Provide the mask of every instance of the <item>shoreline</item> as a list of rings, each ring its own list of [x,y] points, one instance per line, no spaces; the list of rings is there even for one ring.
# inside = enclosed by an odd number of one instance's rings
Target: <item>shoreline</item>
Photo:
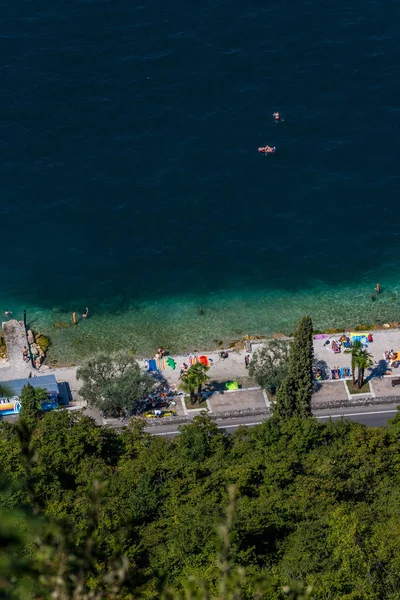
[[[249,376],[244,357],[249,353],[251,359],[256,351],[261,348],[264,340],[259,336],[247,340],[247,347],[228,348],[228,358],[220,357],[221,348],[210,352],[203,350],[194,354],[170,353],[176,362],[176,368],[172,369],[165,363],[157,365],[159,375],[170,385],[175,386],[179,390],[180,378],[180,367],[183,362],[190,364],[190,358],[205,356],[210,360],[209,382],[216,385],[214,394],[207,401],[207,410],[211,413],[236,410],[268,408],[271,404],[267,392],[259,387]],[[351,331],[341,331],[331,335],[314,334],[313,338],[315,365],[320,368],[325,375],[321,383],[314,392],[314,401],[322,405],[343,405],[349,400],[350,404],[367,402],[374,403],[375,399],[396,397],[397,390],[393,389],[390,379],[398,375],[394,368],[389,375],[383,377],[382,365],[387,350],[400,351],[400,327],[379,329],[371,329],[374,338],[367,348],[374,360],[374,365],[370,370],[370,390],[353,396],[347,388],[346,379],[351,378],[331,379],[331,370],[340,367],[348,367],[351,363],[351,356],[343,351],[337,354],[332,351],[331,346],[325,344],[327,338],[337,338],[344,333],[349,335]],[[66,367],[43,365],[36,371],[22,360],[20,345],[26,342],[11,336],[10,361],[0,366],[0,381],[32,377],[39,377],[53,374],[59,383],[63,382],[68,384],[72,395],[71,409],[85,408],[86,404],[80,396],[81,383],[76,376],[78,365]],[[196,414],[203,409],[189,409],[181,397],[176,408],[178,416]],[[227,381],[236,381],[241,389],[232,391],[224,389]],[[15,321],[10,323],[9,329],[15,329],[15,325],[24,326],[22,322]],[[87,408],[89,416],[100,417],[95,411]],[[145,370],[145,360],[138,358],[139,365]],[[270,337],[281,338],[288,338],[281,333]],[[388,368],[384,367],[385,375]]]
[[[166,347],[167,355],[178,357],[183,360],[194,354],[218,354],[223,350],[230,352],[238,352],[246,350],[247,344],[257,345],[269,338],[282,339],[291,337],[292,333],[275,332],[268,335],[246,335],[241,338],[232,338],[227,344],[216,347],[215,344],[203,345],[201,350],[198,349],[197,345],[193,344],[192,348],[172,352]],[[313,331],[313,336],[321,334],[333,335],[334,336],[347,333],[351,331],[358,332],[391,332],[400,331],[400,322],[392,321],[393,322],[382,324],[359,324],[355,326],[344,329],[336,328],[317,329]],[[51,369],[66,368],[72,368],[81,366],[74,362],[69,362],[61,363],[57,361],[52,361],[51,356],[52,345],[50,347],[48,355],[43,365]],[[156,347],[153,354],[135,352],[134,357],[140,362],[153,358],[157,349]],[[83,362],[96,354],[96,352],[88,354],[82,358],[81,362]],[[130,348],[115,351],[130,352]]]
[[[330,333],[359,329],[380,330],[386,322],[393,328],[400,325],[400,287],[387,283],[378,300],[371,302],[370,289],[363,285],[354,288],[318,286],[305,290],[244,290],[240,293],[218,293],[203,297],[176,297],[162,298],[157,302],[122,304],[116,297],[115,306],[88,302],[89,310],[89,319],[80,318],[84,310],[79,303],[71,309],[57,307],[46,309],[42,307],[27,305],[27,324],[29,328],[50,338],[52,345],[49,350],[47,363],[55,367],[76,365],[98,352],[132,351],[138,358],[151,358],[159,346],[168,349],[171,354],[188,354],[200,350],[210,352],[218,348],[227,348],[247,337],[264,338],[276,334],[291,335],[301,317],[308,314],[312,317],[315,332]],[[22,319],[24,305],[7,304],[15,317]],[[72,316],[73,309],[77,314],[77,324],[73,325]]]

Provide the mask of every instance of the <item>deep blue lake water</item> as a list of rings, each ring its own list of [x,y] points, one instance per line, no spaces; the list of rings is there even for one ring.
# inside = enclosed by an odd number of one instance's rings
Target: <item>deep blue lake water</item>
[[[2,227],[1,302],[18,317],[25,306],[34,325],[52,335],[60,360],[74,360],[98,347],[133,346],[146,353],[161,342],[177,350],[249,333],[290,330],[301,314],[311,314],[317,327],[400,320],[399,245],[399,180],[400,4],[394,1],[311,1],[300,3],[206,1],[194,7],[182,1],[137,3],[75,0],[14,2],[4,1],[0,26],[1,46],[0,210]],[[53,328],[55,323],[70,322],[71,310],[81,311],[89,305],[91,318],[72,329]],[[268,144],[278,147],[274,156],[261,156],[256,148]],[[384,290],[374,303],[370,297],[378,280]],[[271,114],[279,109],[285,121],[275,124]]]

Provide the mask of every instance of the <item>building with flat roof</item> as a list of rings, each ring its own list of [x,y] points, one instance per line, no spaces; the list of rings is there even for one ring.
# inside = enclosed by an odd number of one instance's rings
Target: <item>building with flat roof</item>
[[[20,398],[21,393],[24,386],[29,384],[36,388],[41,388],[47,390],[48,394],[47,400],[41,403],[41,408],[44,412],[58,408],[60,401],[60,390],[54,374],[30,378],[26,378],[0,382],[0,416],[17,415],[20,411],[21,407]]]

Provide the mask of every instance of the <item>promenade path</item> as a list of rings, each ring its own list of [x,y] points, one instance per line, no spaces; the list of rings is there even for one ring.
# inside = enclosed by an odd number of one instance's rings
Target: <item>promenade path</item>
[[[8,356],[8,361],[0,364],[0,378],[2,381],[27,377],[33,369],[30,361],[27,362],[23,360],[23,348],[28,346],[25,328],[23,321],[18,321],[14,319],[2,323],[2,326],[7,346]]]

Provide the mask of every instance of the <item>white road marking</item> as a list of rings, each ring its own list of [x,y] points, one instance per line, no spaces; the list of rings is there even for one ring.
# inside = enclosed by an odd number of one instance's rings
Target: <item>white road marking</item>
[[[350,413],[331,415],[323,415],[314,417],[317,419],[323,419],[336,418],[358,416],[375,415],[391,413],[398,413],[397,409],[395,410],[374,411],[368,412]],[[218,429],[222,429],[237,428],[241,426],[254,426],[262,424],[262,421],[260,422],[244,423],[221,426],[218,426]],[[170,431],[166,432],[155,433],[151,435],[175,435],[181,433],[178,431]]]
[[[397,409],[395,410],[374,411],[361,413],[362,412],[356,413],[350,413],[334,415],[325,415],[315,417],[318,419],[329,418],[347,417],[354,416],[376,415],[378,414],[393,413],[398,413]]]

